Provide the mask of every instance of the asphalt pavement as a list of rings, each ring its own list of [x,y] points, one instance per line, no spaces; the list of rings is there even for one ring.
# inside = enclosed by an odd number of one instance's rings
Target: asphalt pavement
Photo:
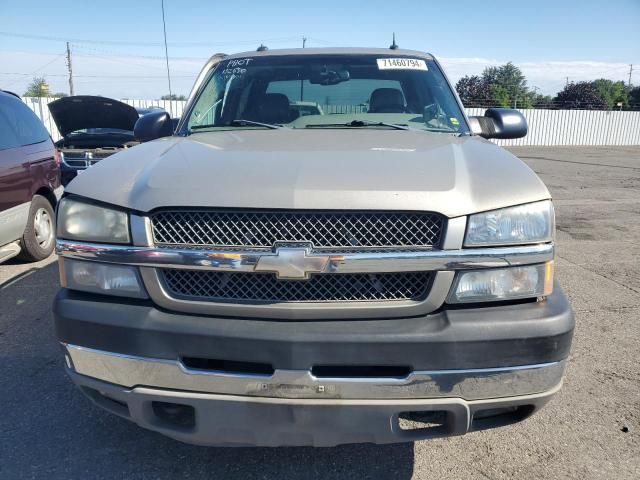
[[[59,285],[55,257],[32,265],[13,261],[0,266],[0,479],[28,478],[47,479],[97,479],[108,478],[145,479],[298,478],[491,479],[506,478],[529,479],[640,479],[640,147],[593,148],[563,147],[511,148],[541,176],[554,196],[557,219],[557,243],[556,274],[572,301],[578,324],[563,390],[541,412],[522,423],[494,430],[472,433],[462,437],[383,446],[351,445],[329,448],[211,448],[188,446],[148,431],[94,407],[70,382],[63,370],[63,359],[54,335],[51,301]]]

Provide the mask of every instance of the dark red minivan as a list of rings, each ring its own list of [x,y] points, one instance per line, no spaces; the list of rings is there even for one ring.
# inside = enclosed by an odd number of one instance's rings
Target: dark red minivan
[[[18,254],[23,260],[34,261],[43,259],[51,254],[55,246],[55,206],[62,193],[59,158],[48,131],[37,117],[16,95],[6,92],[0,91],[0,263]]]

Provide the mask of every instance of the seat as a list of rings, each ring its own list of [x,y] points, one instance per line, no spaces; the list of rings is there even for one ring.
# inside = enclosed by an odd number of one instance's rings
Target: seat
[[[295,117],[292,111],[288,97],[286,95],[278,93],[266,94],[260,98],[253,108],[246,112],[245,119],[249,120],[273,124],[281,124],[291,122]]]
[[[406,104],[403,94],[399,89],[393,88],[378,88],[372,92],[369,102],[369,113],[404,113],[406,110]]]

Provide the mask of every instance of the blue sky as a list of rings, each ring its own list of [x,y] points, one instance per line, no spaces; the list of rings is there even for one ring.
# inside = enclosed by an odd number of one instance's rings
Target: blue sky
[[[485,66],[512,61],[521,67],[532,85],[547,93],[556,93],[566,81],[567,76],[576,81],[601,77],[627,80],[630,62],[637,64],[635,83],[640,85],[640,0],[580,1],[443,1],[293,1],[241,1],[165,0],[170,61],[174,92],[186,94],[204,60],[217,51],[234,52],[255,49],[261,40],[271,48],[300,46],[305,35],[308,47],[331,46],[389,46],[394,30],[400,47],[429,51],[440,58],[453,81],[465,74],[480,73]],[[68,91],[63,53],[66,39],[72,42],[76,93],[135,98],[155,98],[166,92],[162,39],[160,0],[120,1],[30,1],[28,7],[14,0],[0,0],[0,87],[23,92],[33,75],[44,75],[54,91]],[[1,32],[26,36],[6,35]]]

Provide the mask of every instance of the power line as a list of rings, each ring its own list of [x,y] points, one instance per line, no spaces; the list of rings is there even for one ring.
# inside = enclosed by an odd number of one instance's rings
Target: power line
[[[154,78],[167,78],[163,75],[103,75],[95,74],[93,75],[74,75],[74,78],[145,78],[149,79]],[[5,72],[0,72],[0,75],[23,76],[30,76],[34,74],[32,73]],[[52,74],[44,72],[41,74],[48,77],[67,77],[69,74]],[[197,72],[192,75],[173,75],[174,78],[194,78],[197,76]]]
[[[155,55],[140,55],[121,53],[88,47],[84,47],[77,44],[72,45],[77,49],[87,52],[97,52],[103,55],[96,55],[92,53],[88,53],[80,54],[76,52],[76,55],[91,56],[101,56],[104,58],[108,56],[115,57],[140,59],[157,60],[165,60],[165,56]],[[204,62],[210,57],[178,57],[174,56],[171,58],[175,61],[177,60],[192,61]]]
[[[99,45],[143,46],[150,47],[154,47],[163,46],[163,42],[143,42],[85,39],[51,36],[24,34],[12,32],[0,31],[0,36],[34,39],[39,40],[55,41]],[[178,42],[168,43],[173,47],[196,47],[246,45],[258,44],[262,40],[247,40],[216,42]],[[273,43],[288,42],[298,40],[300,36],[293,36],[289,37],[278,37],[263,39],[262,41]]]
[[[66,54],[64,52],[63,54],[59,54],[53,59],[29,73],[23,75],[29,76],[32,76],[39,72],[53,63]],[[5,88],[12,87],[10,86],[14,85],[20,81],[22,79],[18,79],[14,81],[5,86]]]
[[[139,61],[123,59],[118,56],[106,54],[86,53],[78,53],[74,52],[75,56],[102,59],[111,62],[127,65],[135,65],[140,68],[141,66],[145,69],[160,69],[165,70],[164,66],[148,64],[141,65]],[[190,57],[189,60],[197,61],[199,65],[204,63],[207,59],[203,58]],[[175,73],[187,74],[191,74],[191,72],[173,69],[174,75],[175,78]],[[123,58],[142,58],[144,59],[148,57],[129,56],[128,55]],[[152,61],[160,60],[164,60],[164,57],[154,57]],[[174,62],[181,59],[179,57],[172,57]],[[88,49],[93,51],[100,52],[100,50],[92,49]]]

